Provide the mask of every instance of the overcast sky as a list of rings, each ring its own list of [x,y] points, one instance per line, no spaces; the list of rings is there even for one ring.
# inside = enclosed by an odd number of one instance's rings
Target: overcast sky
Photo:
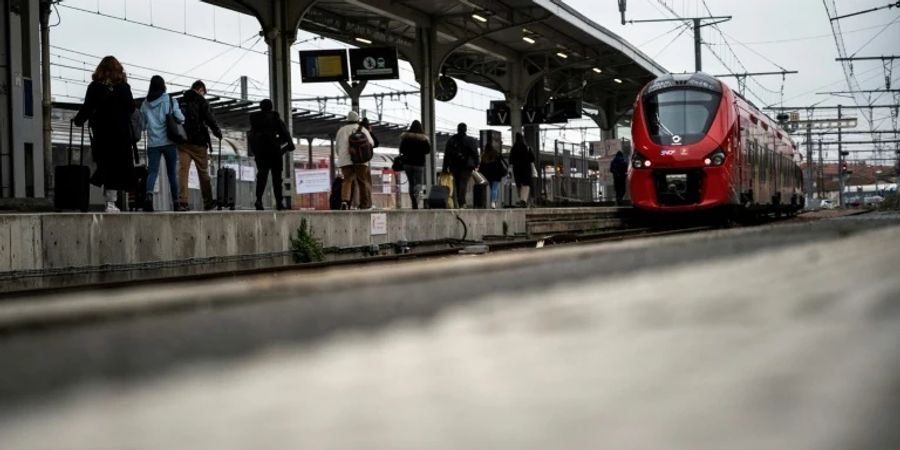
[[[100,55],[114,54],[126,64],[136,96],[144,96],[150,75],[161,71],[174,90],[202,77],[213,92],[237,94],[239,75],[250,76],[253,97],[269,96],[266,56],[246,49],[264,52],[267,45],[256,35],[259,27],[254,18],[205,5],[197,0],[67,0],[58,8],[60,23],[51,33],[54,93],[57,100],[78,101]],[[800,74],[753,79],[748,84],[748,97],[759,106],[770,104],[800,105],[854,103],[850,100],[815,93],[849,89],[840,64],[834,61],[837,52],[823,0],[705,0],[714,15],[731,15],[734,19],[715,28],[704,28],[703,39],[713,47],[703,49],[704,71],[715,74],[733,71],[756,71],[798,70]],[[585,15],[632,43],[672,72],[694,71],[693,46],[691,30],[676,29],[679,23],[620,24],[617,0],[566,0]],[[897,55],[900,51],[900,10],[892,8],[840,20],[847,53],[859,56]],[[438,103],[438,128],[448,130],[463,119],[481,128],[488,101],[501,98],[498,93],[472,86],[463,86],[461,94],[452,104]],[[683,17],[707,14],[702,0],[628,0],[627,19],[672,18],[668,7]],[[407,96],[385,102],[385,120],[404,123],[419,117],[419,97]],[[885,72],[880,61],[854,63],[854,71],[862,89],[885,89]],[[299,67],[293,67],[294,98],[341,93],[335,85],[301,85],[299,78]],[[407,65],[400,80],[372,83],[369,92],[414,91],[418,88]],[[825,0],[836,4],[839,15],[885,5],[887,0]],[[296,48],[332,48],[341,44],[315,39],[314,35],[301,31]],[[123,18],[243,46],[238,48],[126,22]],[[892,126],[888,110],[874,112],[878,128],[888,129]],[[326,108],[333,112],[346,111],[350,106],[331,101]],[[362,106],[374,116],[375,102],[364,101]],[[581,135],[570,132],[564,138],[573,141],[581,140]],[[900,69],[891,74],[895,84],[900,84]],[[890,94],[885,94],[876,103],[890,103]],[[586,139],[596,139],[596,133],[587,133]],[[724,80],[736,88],[733,78]],[[713,54],[724,59],[727,69]],[[308,108],[317,108],[316,103],[307,103]]]

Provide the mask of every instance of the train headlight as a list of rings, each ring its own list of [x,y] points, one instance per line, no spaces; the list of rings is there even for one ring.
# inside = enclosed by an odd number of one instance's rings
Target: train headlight
[[[651,166],[651,162],[644,157],[640,153],[635,152],[632,159],[632,168],[639,169]]]
[[[712,167],[718,167],[724,164],[726,158],[726,154],[721,149],[717,149],[717,150],[707,156],[704,160],[704,165]]]

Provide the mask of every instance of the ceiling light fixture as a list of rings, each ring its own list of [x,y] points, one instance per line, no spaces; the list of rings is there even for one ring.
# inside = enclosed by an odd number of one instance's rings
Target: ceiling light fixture
[[[568,58],[568,55],[562,52],[558,52],[556,55],[561,58],[565,59]]]
[[[602,70],[600,68],[596,67],[595,66],[592,70],[596,73],[600,74],[601,72],[602,74]]]
[[[365,38],[360,37],[356,37],[355,40],[358,42],[368,45],[374,43],[370,40]]]
[[[522,39],[524,41],[530,44],[534,44],[537,42],[532,38],[527,36],[523,36]]]
[[[476,20],[483,23],[489,22],[487,18],[476,13],[473,13],[471,17]]]
[[[620,84],[622,83],[622,80],[617,78],[614,78],[613,81]]]

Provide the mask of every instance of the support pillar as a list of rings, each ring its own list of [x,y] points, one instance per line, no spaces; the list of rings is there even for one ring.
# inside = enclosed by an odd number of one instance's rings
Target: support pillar
[[[417,76],[421,92],[420,98],[421,102],[422,123],[425,132],[433,146],[433,150],[426,161],[426,168],[425,185],[429,188],[436,183],[436,152],[443,150],[437,148],[436,133],[435,94],[435,81],[439,71],[434,60],[434,50],[436,43],[436,32],[434,28],[417,27],[418,58],[419,66],[417,72]]]
[[[296,22],[289,18],[287,0],[271,2],[272,22],[263,25],[265,40],[269,47],[269,62],[270,94],[274,109],[283,119],[291,135],[293,136],[293,121],[291,95],[291,65],[290,52],[297,35]],[[293,158],[293,152],[289,152],[284,155],[283,184],[280,188],[284,194],[285,208],[292,209],[295,186]]]
[[[366,80],[359,82],[348,83],[345,81],[341,81],[340,84],[347,96],[349,96],[351,100],[351,109],[357,113],[361,113],[360,108],[360,98],[367,84]]]
[[[806,198],[806,205],[811,205],[814,197],[813,186],[813,153],[811,135],[811,128],[808,123],[806,131],[807,157],[806,156],[807,167],[805,184]]]
[[[52,108],[52,98],[50,72],[50,66],[49,19],[51,12],[51,3],[47,0],[41,0],[40,5],[41,54],[42,92],[43,137],[42,141],[43,153],[44,191],[44,197],[50,199],[54,194],[54,167],[52,143],[52,126],[51,122]]]

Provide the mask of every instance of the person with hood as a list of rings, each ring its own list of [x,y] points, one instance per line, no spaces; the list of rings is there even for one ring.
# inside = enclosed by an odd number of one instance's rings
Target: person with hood
[[[341,193],[342,200],[341,210],[350,210],[353,184],[357,183],[359,196],[359,209],[368,209],[372,208],[371,185],[371,176],[368,163],[354,164],[350,155],[350,136],[359,131],[364,134],[370,145],[374,146],[374,141],[369,131],[360,124],[359,113],[351,110],[347,116],[346,124],[339,128],[335,136],[337,165],[341,170],[343,177],[343,183]]]
[[[186,91],[180,101],[180,106],[185,118],[184,126],[188,141],[178,145],[179,155],[179,174],[178,181],[180,188],[179,202],[182,210],[188,210],[188,179],[191,162],[195,164],[198,172],[204,205],[204,210],[211,210],[215,205],[213,201],[209,169],[209,150],[211,146],[211,141],[208,128],[221,141],[222,133],[217,123],[209,103],[204,97],[207,91],[203,82],[199,80],[194,82],[190,90]]]
[[[459,123],[457,134],[451,137],[446,144],[443,165],[443,171],[451,173],[454,179],[454,188],[456,199],[456,203],[459,208],[464,208],[466,205],[466,199],[469,181],[473,171],[477,169],[479,165],[478,145],[474,138],[467,136],[467,125],[464,123]]]
[[[626,193],[626,184],[628,167],[628,163],[622,151],[618,151],[610,164],[610,172],[612,173],[614,180],[614,186],[617,205],[622,205],[624,197]]]
[[[510,162],[513,168],[513,176],[518,190],[519,202],[519,206],[526,207],[528,203],[531,186],[533,182],[532,171],[532,167],[535,161],[535,157],[532,151],[526,143],[524,135],[521,132],[516,134],[515,141],[510,153]]]
[[[412,204],[412,209],[418,209],[419,201],[422,195],[423,187],[425,183],[425,177],[426,155],[431,154],[431,146],[429,138],[425,135],[423,126],[420,121],[414,120],[410,125],[407,131],[401,134],[401,141],[399,149],[403,164],[403,168],[406,174],[409,186],[409,194]]]
[[[164,78],[155,74],[151,79],[148,93],[140,109],[147,133],[148,172],[146,190],[146,203],[143,207],[145,211],[153,211],[153,193],[160,169],[160,161],[164,157],[174,209],[182,210],[178,202],[177,151],[176,143],[172,141],[168,133],[167,116],[172,115],[178,123],[183,124],[185,119],[178,104],[168,94]]]
[[[489,141],[484,150],[481,157],[480,171],[490,184],[491,209],[495,209],[499,200],[500,194],[500,189],[503,178],[507,175],[508,171],[507,166],[502,155],[498,150],[494,148],[493,144]]]
[[[115,204],[119,190],[127,190],[132,188],[135,181],[133,157],[134,144],[140,136],[135,136],[131,124],[131,116],[135,109],[133,96],[123,67],[115,57],[107,56],[102,59],[92,76],[92,80],[87,89],[84,102],[71,122],[80,127],[88,121],[91,132],[91,150],[96,169],[91,178],[91,184],[103,188],[106,202],[106,212],[114,213],[121,211]]]
[[[273,191],[276,201],[276,210],[284,210],[282,186],[283,156],[282,143],[292,140],[285,124],[277,112],[273,111],[273,104],[271,100],[265,99],[260,102],[260,111],[251,113],[249,117],[250,125],[250,145],[255,157],[257,170],[256,189],[256,201],[255,206],[257,210],[264,210],[262,199],[267,184],[267,180],[270,172],[272,179]]]

